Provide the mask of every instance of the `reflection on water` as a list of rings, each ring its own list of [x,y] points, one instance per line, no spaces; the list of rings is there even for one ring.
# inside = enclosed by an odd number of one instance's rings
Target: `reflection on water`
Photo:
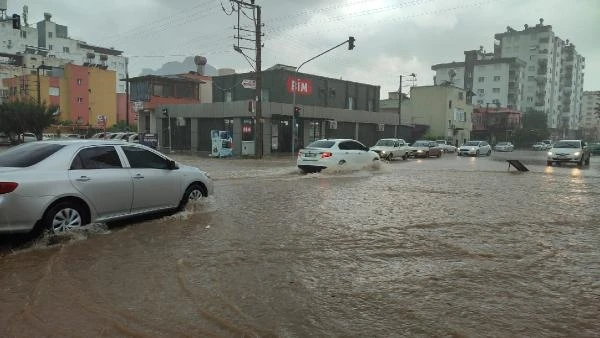
[[[0,283],[3,287],[0,326],[0,336],[89,335],[128,336],[550,336],[589,337],[600,333],[598,301],[600,297],[600,235],[598,229],[600,185],[600,163],[592,162],[589,168],[546,167],[544,163],[528,163],[529,173],[509,171],[505,162],[485,157],[471,158],[446,155],[439,158],[381,163],[377,170],[328,170],[315,174],[300,174],[292,159],[246,160],[221,160],[182,156],[178,160],[200,166],[216,177],[215,196],[189,206],[185,212],[114,227],[104,227],[48,245],[42,243],[0,258]]]

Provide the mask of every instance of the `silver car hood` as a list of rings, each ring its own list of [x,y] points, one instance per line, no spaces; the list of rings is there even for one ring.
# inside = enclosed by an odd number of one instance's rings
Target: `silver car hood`
[[[0,173],[13,172],[21,170],[23,170],[23,168],[15,167],[0,167]]]

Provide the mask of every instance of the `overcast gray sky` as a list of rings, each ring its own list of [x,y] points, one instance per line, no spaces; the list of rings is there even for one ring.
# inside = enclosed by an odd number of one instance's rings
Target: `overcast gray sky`
[[[544,18],[544,23],[552,25],[555,34],[574,43],[578,52],[586,58],[584,90],[600,90],[600,0],[329,0],[255,0],[261,6],[264,25],[263,70],[277,63],[295,66],[352,36],[356,37],[356,48],[351,51],[343,46],[303,66],[300,71],[331,77],[381,86],[381,96],[386,99],[388,91],[397,91],[400,74],[417,73],[417,85],[432,84],[431,64],[464,60],[463,51],[483,47],[487,50],[493,50],[494,33],[502,32],[509,26],[521,30],[524,24],[534,25]],[[64,0],[58,1],[36,0],[8,0],[8,14],[21,13],[23,5],[29,5],[29,23],[35,23],[43,19],[43,12],[52,12],[54,22],[68,26],[70,36],[94,44],[121,49],[130,59],[130,76],[137,76],[143,68],[158,68],[168,61],[182,61],[185,56],[206,55],[209,64],[217,68],[233,68],[238,72],[250,71],[250,66],[243,56],[233,51],[234,37],[233,25],[237,25],[237,14],[227,15],[222,8],[231,9],[230,0]],[[250,22],[246,18],[242,23],[246,25]]]

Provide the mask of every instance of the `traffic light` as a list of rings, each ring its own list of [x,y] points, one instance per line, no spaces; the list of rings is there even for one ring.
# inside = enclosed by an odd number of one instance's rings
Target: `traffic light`
[[[162,112],[165,117],[169,117],[168,111],[167,108],[163,108],[162,111]]]
[[[348,49],[350,50],[354,49],[355,45],[354,46],[355,40],[356,39],[352,36],[350,36],[348,42]]]
[[[294,113],[293,113],[295,118],[299,118],[300,116],[300,114],[301,108],[297,106],[294,106]]]
[[[12,17],[12,23],[13,29],[19,29],[20,31],[21,26],[20,15],[16,14],[13,14]]]

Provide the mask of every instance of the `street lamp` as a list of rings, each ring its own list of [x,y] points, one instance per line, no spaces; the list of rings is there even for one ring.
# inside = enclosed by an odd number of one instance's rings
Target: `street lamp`
[[[413,77],[414,80],[416,77],[416,73],[412,73],[408,75],[400,75],[399,78],[399,83],[398,96],[399,94],[398,103],[398,115],[399,119],[398,121],[398,125],[396,129],[396,137],[399,137],[400,132],[401,120],[401,113],[402,93],[402,80],[403,76],[408,76]]]
[[[294,71],[294,77],[291,83],[292,88],[292,104],[293,108],[292,119],[292,155],[293,157],[295,152],[296,130],[296,113],[300,111],[296,109],[296,93],[298,86],[298,81],[297,74],[301,67],[311,61],[339,47],[347,43],[348,43],[348,49],[350,50],[354,49],[355,45],[354,44],[356,40],[353,36],[350,36],[349,39],[321,53],[305,61],[298,66]]]

